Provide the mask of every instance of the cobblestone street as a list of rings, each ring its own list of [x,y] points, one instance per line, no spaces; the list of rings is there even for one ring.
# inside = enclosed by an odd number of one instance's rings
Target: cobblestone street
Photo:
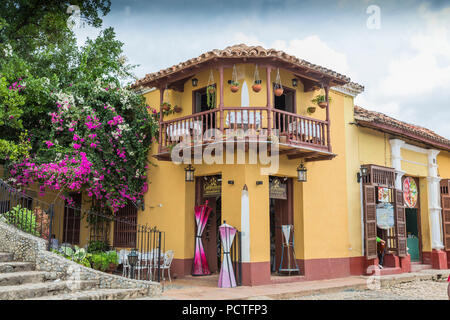
[[[352,289],[339,292],[324,294],[320,294],[290,298],[292,300],[448,300],[447,289],[448,283],[444,280],[439,281],[425,280],[414,280],[414,281],[390,285],[377,290],[354,290]]]

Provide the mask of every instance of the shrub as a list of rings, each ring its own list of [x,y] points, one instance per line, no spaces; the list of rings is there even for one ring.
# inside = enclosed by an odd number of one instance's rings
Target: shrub
[[[20,204],[14,207],[9,211],[3,214],[9,224],[15,225],[18,229],[36,236],[40,236],[38,225],[36,217],[32,211],[26,208],[22,208]]]

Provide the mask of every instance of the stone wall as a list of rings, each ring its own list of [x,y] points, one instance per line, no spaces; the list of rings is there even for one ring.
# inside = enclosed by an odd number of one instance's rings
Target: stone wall
[[[123,277],[106,273],[80,265],[61,256],[46,250],[47,246],[47,241],[21,231],[0,220],[0,252],[8,252],[14,254],[14,260],[19,261],[23,261],[35,263],[36,270],[49,272],[49,279],[73,280],[75,284],[77,280],[98,280],[100,289],[127,289],[134,288],[147,289],[148,295],[152,296],[161,294],[162,290],[159,283],[154,282],[130,279]]]

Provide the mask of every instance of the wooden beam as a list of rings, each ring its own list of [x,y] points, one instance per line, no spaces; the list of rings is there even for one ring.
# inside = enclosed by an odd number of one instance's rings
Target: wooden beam
[[[309,158],[306,158],[305,161],[306,162],[321,161],[334,159],[333,158],[337,156],[335,155],[321,155],[321,156]]]
[[[287,155],[287,156],[289,160],[301,158],[307,158],[312,157],[318,154],[318,152],[299,152],[299,153],[291,155],[292,154]]]

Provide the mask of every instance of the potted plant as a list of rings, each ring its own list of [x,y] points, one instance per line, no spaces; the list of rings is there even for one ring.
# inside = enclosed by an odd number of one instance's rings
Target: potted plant
[[[316,107],[315,106],[311,106],[307,108],[308,115],[309,114],[311,114],[315,112],[316,111]]]
[[[255,80],[253,85],[252,86],[253,91],[257,93],[260,92],[260,91],[262,88],[261,82],[263,81],[260,80]]]
[[[171,104],[167,102],[163,102],[161,105],[161,109],[164,111],[166,111],[166,112],[170,110],[171,106]]]
[[[182,112],[182,108],[176,105],[175,105],[173,109],[175,111],[173,112],[180,113]]]
[[[207,106],[211,109],[215,108],[216,98],[216,89],[214,85],[208,85],[207,88]]]
[[[107,272],[109,273],[113,273],[116,269],[118,265],[119,259],[118,255],[116,251],[110,251],[106,253],[107,263],[108,261],[108,267]]]
[[[326,108],[327,104],[326,100],[324,95],[318,95],[312,100],[310,101],[316,104],[321,108],[323,109]],[[331,98],[329,96],[328,101],[329,102],[331,102]]]
[[[283,94],[284,90],[281,85],[276,84],[274,90],[275,97],[276,96],[281,96]]]
[[[237,81],[231,81],[231,82],[230,86],[231,84],[230,90],[231,88],[231,92],[235,93],[236,92],[239,90],[239,82]]]

